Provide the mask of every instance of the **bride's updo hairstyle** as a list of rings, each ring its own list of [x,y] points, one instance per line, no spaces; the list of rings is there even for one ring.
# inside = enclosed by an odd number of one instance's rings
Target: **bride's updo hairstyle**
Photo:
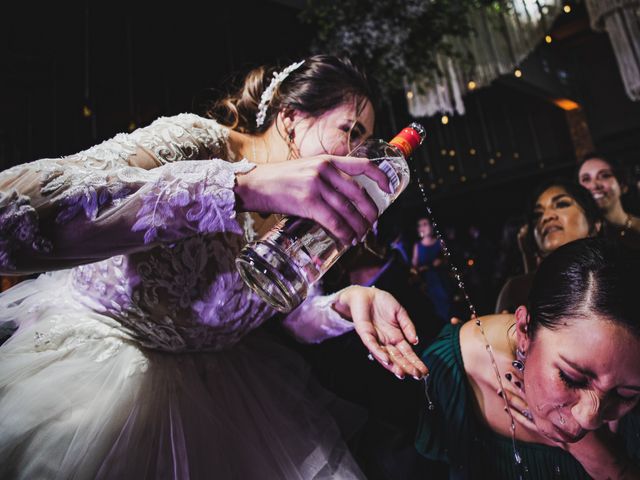
[[[371,101],[373,95],[365,74],[348,59],[325,55],[317,55],[305,59],[301,66],[292,71],[278,84],[266,106],[264,121],[259,127],[256,120],[263,92],[269,87],[276,73],[281,72],[282,68],[257,67],[247,74],[241,87],[235,92],[216,102],[207,112],[207,116],[238,132],[252,134],[264,133],[272,124],[281,109],[295,109],[315,118],[349,100],[356,99],[358,103],[358,109],[362,109],[365,98]]]

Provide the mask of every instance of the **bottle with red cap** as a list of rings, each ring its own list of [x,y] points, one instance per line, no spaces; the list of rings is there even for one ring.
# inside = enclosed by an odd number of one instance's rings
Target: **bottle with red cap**
[[[279,311],[288,312],[300,304],[306,297],[309,290],[349,247],[338,244],[320,225],[311,220],[295,217],[285,217],[262,238],[245,246],[236,259],[236,265],[244,281],[269,304]],[[425,131],[421,124],[413,123],[404,129],[389,142],[378,139],[369,139],[352,151],[349,156],[364,157],[375,163],[388,177],[392,193],[387,193],[380,189],[375,181],[364,175],[352,177],[364,188],[375,203],[380,216],[409,184],[410,178],[409,168],[406,160],[425,139]]]

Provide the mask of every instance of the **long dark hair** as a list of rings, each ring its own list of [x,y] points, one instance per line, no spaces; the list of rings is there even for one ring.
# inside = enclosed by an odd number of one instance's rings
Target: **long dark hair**
[[[558,187],[564,190],[579,206],[585,215],[589,228],[589,232],[590,236],[597,236],[598,232],[597,227],[598,223],[602,224],[602,218],[601,213],[590,192],[579,184],[563,179],[554,179],[543,183],[536,188],[533,193],[528,202],[527,212],[528,224],[528,241],[533,248],[533,251],[539,251],[534,235],[534,231],[536,224],[536,219],[534,213],[538,198],[548,189],[554,187]]]
[[[640,272],[640,252],[625,248],[611,240],[603,238],[587,238],[568,243],[551,253],[541,264],[536,272],[529,296],[528,306],[530,315],[529,334],[533,337],[538,328],[559,329],[567,319],[579,319],[589,315],[595,315],[625,327],[636,336],[640,338],[640,317],[637,306],[638,291],[638,272]]]
[[[361,100],[366,99],[372,101],[375,97],[364,73],[348,59],[329,55],[318,55],[306,58],[302,66],[290,73],[276,90],[269,104],[264,122],[259,128],[256,124],[256,117],[262,94],[269,85],[273,77],[273,73],[282,69],[274,67],[259,67],[249,72],[238,89],[215,103],[207,112],[207,116],[215,119],[224,125],[243,133],[255,134],[265,132],[274,121],[279,111],[285,108],[295,109],[311,116],[318,116],[352,99]]]

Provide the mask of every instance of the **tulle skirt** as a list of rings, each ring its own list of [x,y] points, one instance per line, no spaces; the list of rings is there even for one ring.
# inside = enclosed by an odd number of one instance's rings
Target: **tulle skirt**
[[[79,305],[69,293],[68,272],[60,272],[22,283],[0,296],[0,316],[19,325],[17,332],[0,348],[0,478],[49,479],[117,478],[122,479],[342,479],[363,478],[342,440],[341,433],[327,409],[336,402],[312,382],[303,361],[264,332],[256,331],[228,351],[174,354],[143,349],[118,328],[114,321]]]

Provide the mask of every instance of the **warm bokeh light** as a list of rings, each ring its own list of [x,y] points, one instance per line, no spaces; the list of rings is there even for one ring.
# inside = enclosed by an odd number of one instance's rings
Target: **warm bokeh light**
[[[566,13],[570,13],[571,11],[571,6],[569,5],[564,5],[563,10]]]
[[[520,69],[516,69],[514,72],[514,74],[517,78],[521,78],[522,76],[522,71]]]
[[[548,44],[552,43],[552,37],[550,35],[546,35],[545,38],[545,42]]]
[[[407,99],[411,100],[414,97],[414,93],[412,91],[408,91],[406,94]]]
[[[553,103],[560,108],[566,111],[570,111],[575,110],[580,108],[579,104],[569,99],[563,98],[559,98],[557,99],[553,99]]]
[[[443,115],[441,118],[441,122],[443,125],[447,125],[449,122],[449,117],[447,115]]]
[[[473,80],[468,82],[468,86],[469,90],[474,90],[477,86],[476,82],[473,81]]]

